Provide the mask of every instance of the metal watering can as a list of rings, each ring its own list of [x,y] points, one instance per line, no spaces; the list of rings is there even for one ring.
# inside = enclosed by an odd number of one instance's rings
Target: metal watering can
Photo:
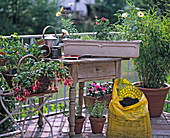
[[[43,39],[45,40],[45,44],[49,46],[51,49],[54,45],[55,47],[57,43],[56,33],[56,29],[52,26],[48,25],[50,26],[46,26],[43,30]],[[47,29],[47,28],[51,27],[52,27],[55,33],[55,38],[53,35],[49,35],[45,37],[45,32]]]
[[[45,41],[46,46],[45,44],[42,48],[42,50],[46,50],[46,53],[44,53],[43,57],[49,57],[49,56],[54,59],[61,58],[61,47],[56,45],[58,45],[57,39],[58,40],[56,37],[56,30],[53,26],[49,25],[50,26],[46,26],[43,30],[43,38]],[[46,29],[50,27],[52,27],[55,33],[55,38],[53,35],[49,35],[45,37],[45,35],[44,35],[46,30],[48,30]]]

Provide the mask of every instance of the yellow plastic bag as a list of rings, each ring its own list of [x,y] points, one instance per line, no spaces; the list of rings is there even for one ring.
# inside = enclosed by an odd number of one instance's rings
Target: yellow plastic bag
[[[107,132],[106,134],[108,138],[135,138],[133,137],[140,138],[151,138],[152,136],[148,107],[148,102],[145,96],[138,88],[134,86],[125,79],[115,79],[114,84],[112,96],[112,100],[109,105],[109,110],[108,121]],[[123,107],[120,103],[125,97],[129,97],[133,99],[136,98],[140,101],[138,103],[129,106]]]

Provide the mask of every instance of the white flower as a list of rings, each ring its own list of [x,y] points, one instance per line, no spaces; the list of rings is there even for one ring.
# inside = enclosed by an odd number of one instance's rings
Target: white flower
[[[128,12],[124,13],[121,15],[123,18],[126,18],[128,14],[126,13]]]
[[[74,3],[68,3],[69,7],[70,6],[74,5]]]
[[[61,12],[57,12],[56,15],[57,17],[61,15]]]
[[[62,33],[68,35],[69,35],[67,30],[63,29],[62,28]]]
[[[139,17],[143,17],[144,15],[144,13],[140,11],[139,10],[138,15]]]

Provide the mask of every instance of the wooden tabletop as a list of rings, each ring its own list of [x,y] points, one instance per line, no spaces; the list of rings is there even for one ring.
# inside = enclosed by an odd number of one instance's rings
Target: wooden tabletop
[[[61,60],[62,61],[66,63],[67,64],[83,63],[87,63],[100,62],[110,62],[123,60],[123,58],[83,58],[79,59],[73,58],[68,59],[68,56],[65,60],[65,58],[58,59],[44,58],[44,60],[49,61],[56,61],[57,62]]]

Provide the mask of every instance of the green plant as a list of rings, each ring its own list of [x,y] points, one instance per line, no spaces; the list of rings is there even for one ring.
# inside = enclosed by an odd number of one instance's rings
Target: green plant
[[[98,101],[97,100],[94,106],[92,105],[94,104],[89,104],[87,109],[87,113],[92,117],[97,118],[103,118],[103,117],[107,110],[106,101],[102,102]]]
[[[58,82],[62,83],[62,81],[64,81],[64,85],[71,85],[71,77],[68,70],[68,67],[64,65],[64,64],[62,61],[58,62],[52,62],[54,61],[45,62],[44,60],[40,60],[42,61],[35,62],[33,66],[30,68],[26,69],[22,71],[18,71],[16,75],[13,79],[13,85],[14,89],[13,90],[16,100],[20,100],[24,101],[26,97],[30,95],[32,93],[36,93],[38,89],[39,91],[40,86],[44,85],[42,81],[42,85],[40,81],[42,79],[40,78],[45,78],[46,81],[47,79],[47,87],[49,87],[48,90],[52,90],[52,85],[54,90],[58,91],[58,87],[56,86],[56,82]],[[48,79],[50,83],[48,85]]]
[[[120,24],[115,24],[115,26],[116,30],[120,32],[117,37],[117,39],[122,39],[130,41],[131,40],[142,40],[141,44],[140,45],[140,56],[134,60],[136,66],[136,70],[139,76],[142,83],[142,86],[148,88],[158,88],[163,87],[169,72],[170,68],[170,63],[169,65],[170,59],[170,50],[169,46],[170,34],[169,36],[170,28],[170,24],[168,19],[168,15],[167,17],[162,16],[158,11],[156,7],[154,8],[150,8],[150,10],[146,11],[142,11],[138,8],[134,6],[132,2],[127,3],[129,4],[130,8],[127,10],[120,13],[116,14],[119,18]]]
[[[93,83],[89,84],[87,88],[88,88],[87,92],[88,96],[100,98],[98,97],[102,97],[100,96],[104,97],[107,93],[108,94],[112,93],[112,84],[107,82],[105,82],[102,84],[97,83],[94,81]]]
[[[41,54],[41,49],[40,51],[41,46],[37,46],[36,44],[36,40],[34,38],[34,43],[29,45],[27,44],[24,45],[22,44],[20,39],[16,33],[15,32],[13,36],[12,34],[10,39],[4,38],[6,37],[1,37],[0,40],[0,53],[1,51],[0,57],[4,59],[9,59],[5,61],[5,65],[4,66],[0,66],[0,71],[2,72],[6,72],[10,73],[12,71],[13,73],[11,74],[15,74],[16,72],[19,61],[22,57],[28,54],[31,54],[38,58]]]
[[[110,40],[110,34],[109,33],[111,32],[112,28],[110,24],[110,23],[109,19],[107,19],[103,17],[100,19],[96,19],[96,23],[93,28],[96,33],[95,39],[98,40]]]
[[[74,36],[70,34],[77,33],[78,33],[78,30],[77,30],[75,25],[74,24],[72,19],[74,15],[71,13],[67,12],[67,10],[62,7],[56,14],[57,17],[61,19],[62,23],[61,21],[62,25],[62,28],[66,30],[67,32],[68,30],[68,37],[71,38],[75,38],[80,37],[78,35],[74,35]],[[70,6],[74,5],[72,4],[74,3],[69,3]]]

